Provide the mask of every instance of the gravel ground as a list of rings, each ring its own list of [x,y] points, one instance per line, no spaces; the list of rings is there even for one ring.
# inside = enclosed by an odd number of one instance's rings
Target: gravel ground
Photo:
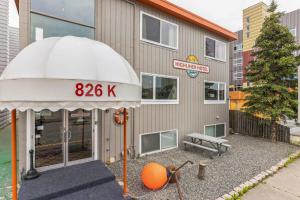
[[[188,160],[194,161],[194,165],[186,165],[181,171],[180,186],[186,200],[213,200],[226,193],[230,192],[233,188],[250,179],[265,170],[276,164],[281,160],[300,148],[283,143],[278,143],[274,144],[264,139],[238,135],[231,135],[227,137],[232,148],[220,157],[216,156],[210,159],[211,154],[204,150],[200,150],[189,147],[187,151],[179,149],[159,153],[128,161],[128,185],[130,196],[144,200],[172,200],[179,199],[175,184],[169,185],[164,189],[159,191],[153,192],[143,187],[140,178],[140,173],[143,166],[147,163],[154,161],[162,164],[166,166],[170,164],[178,166]],[[122,180],[122,162],[120,161],[109,165],[110,170],[115,174],[118,180]],[[208,164],[206,171],[206,175],[205,180],[201,180],[197,179],[198,165],[201,161]]]

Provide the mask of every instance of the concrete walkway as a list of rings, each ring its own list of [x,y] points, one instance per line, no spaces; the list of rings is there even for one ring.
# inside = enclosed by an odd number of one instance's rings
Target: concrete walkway
[[[284,168],[272,177],[270,177],[251,190],[243,196],[242,200],[296,200],[300,200],[300,158],[285,168]]]

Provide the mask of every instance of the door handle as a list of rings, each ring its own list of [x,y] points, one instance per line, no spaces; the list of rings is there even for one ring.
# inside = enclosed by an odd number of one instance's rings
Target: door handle
[[[72,133],[69,129],[68,134],[68,139],[69,141],[72,137]]]

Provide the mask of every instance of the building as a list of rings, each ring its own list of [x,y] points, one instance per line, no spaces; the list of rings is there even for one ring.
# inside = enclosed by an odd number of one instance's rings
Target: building
[[[9,55],[8,51],[9,47],[8,36],[8,10],[9,4],[8,0],[5,0],[0,2],[0,73],[2,73],[2,72],[7,65],[9,61]]]
[[[238,39],[232,42],[230,46],[230,59],[231,57],[230,66],[231,72],[230,76],[231,88],[240,89],[241,81],[236,81],[236,77],[237,71],[235,70],[237,57],[235,55],[238,47],[236,45],[242,45],[238,48],[242,48],[242,59],[241,57],[243,69],[242,80],[242,85],[247,86],[247,83],[245,75],[246,71],[246,67],[252,59],[251,52],[253,47],[255,43],[256,38],[259,36],[262,25],[266,16],[268,15],[267,11],[268,7],[265,3],[261,2],[243,10],[243,29],[237,32]],[[294,36],[297,43],[300,44],[300,21],[299,23],[300,15],[300,9],[284,14],[281,19],[281,23],[287,27]],[[237,41],[243,41],[241,43]],[[238,77],[240,78],[240,72]]]
[[[297,9],[297,10],[287,13],[281,18],[281,23],[287,27],[290,31],[291,33],[295,38],[296,42],[300,45],[300,9]],[[300,55],[300,53],[298,52],[296,52],[296,55]]]
[[[9,26],[9,2],[8,0],[4,0],[0,2],[0,74],[1,74],[10,61],[14,58],[19,51],[19,39],[18,28],[12,27]],[[9,112],[5,111],[1,111],[0,114],[0,128],[3,128],[8,125],[10,121],[10,117]]]
[[[18,53],[19,51],[19,28],[9,26],[8,29],[8,36],[9,50],[9,54],[8,56],[10,62]]]
[[[237,32],[236,32],[238,39],[230,43],[230,50],[229,48],[230,54],[230,85],[232,90],[236,90],[240,89],[243,85],[243,31],[241,30]]]
[[[20,23],[20,44],[22,49],[33,42],[47,37],[71,35],[91,38],[107,44],[124,57],[134,68],[140,79],[142,87],[142,107],[129,111],[128,130],[129,131],[127,153],[132,156],[141,156],[178,147],[185,134],[195,131],[216,137],[223,137],[227,135],[229,118],[228,103],[229,65],[229,42],[236,39],[236,35],[228,30],[164,0],[138,0],[134,1],[120,0],[84,0],[47,1],[39,0],[22,0],[19,5]],[[71,112],[63,110],[52,112],[45,110],[38,112],[28,111],[20,113],[20,131],[27,134],[19,134],[19,161],[20,173],[29,170],[29,149],[35,149],[35,166],[40,170],[44,170],[97,159],[109,163],[120,159],[122,155],[122,128],[118,123],[118,114],[113,108],[105,111],[96,110],[90,111],[78,110]],[[68,126],[69,121],[74,126]],[[85,148],[80,148],[83,143]],[[66,137],[70,140],[61,139]]]

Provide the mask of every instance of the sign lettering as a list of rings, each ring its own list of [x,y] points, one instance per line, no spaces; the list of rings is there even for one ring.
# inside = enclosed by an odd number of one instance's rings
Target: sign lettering
[[[204,65],[202,65],[195,63],[183,61],[174,59],[173,62],[173,67],[178,69],[189,70],[197,71],[203,73],[209,73],[209,67]]]
[[[75,95],[79,97],[85,96],[87,97],[91,97],[95,96],[99,97],[103,96],[103,89],[106,89],[108,97],[116,97],[116,91],[115,93],[116,87],[116,85],[107,84],[107,88],[103,88],[103,86],[102,84],[98,84],[86,83],[87,84],[82,83],[78,82],[80,83],[76,83],[75,88]]]

